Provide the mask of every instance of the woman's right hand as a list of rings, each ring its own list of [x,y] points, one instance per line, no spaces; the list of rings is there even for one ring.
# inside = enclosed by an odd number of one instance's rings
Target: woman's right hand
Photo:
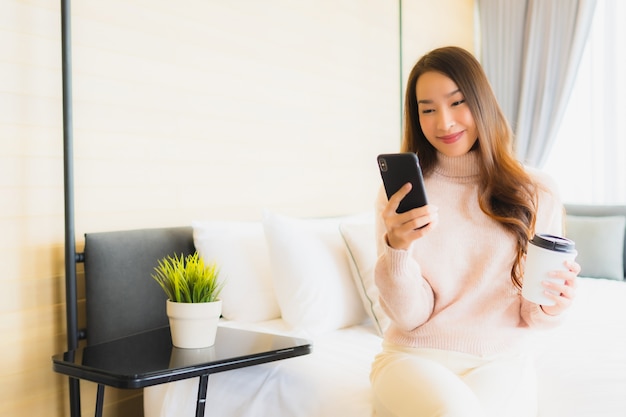
[[[404,197],[408,194],[412,187],[411,183],[407,183],[402,187],[390,198],[381,215],[387,232],[386,237],[388,245],[395,249],[401,249],[405,250],[409,248],[412,242],[420,238],[432,230],[436,225],[438,221],[438,208],[433,205],[427,205],[407,211],[403,213],[396,213],[397,208]]]

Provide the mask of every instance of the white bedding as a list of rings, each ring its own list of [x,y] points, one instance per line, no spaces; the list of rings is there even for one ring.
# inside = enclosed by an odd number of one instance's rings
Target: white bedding
[[[363,325],[335,331],[313,338],[313,354],[257,366],[210,375],[207,399],[206,416],[232,417],[256,417],[261,416],[284,417],[366,417],[372,415],[369,397],[369,373],[371,361],[380,348],[381,340],[370,325]],[[626,415],[626,283],[595,279],[580,279],[579,295],[566,323],[557,330],[541,334],[536,345],[540,395],[540,417],[622,417]],[[144,409],[146,417],[174,417],[194,415],[198,378],[146,388],[144,392]],[[290,333],[287,327],[281,319],[258,323],[224,322],[221,325],[278,333]]]
[[[233,417],[286,416],[292,417],[371,416],[369,396],[369,376],[370,364],[374,354],[380,349],[381,340],[369,324],[336,331],[314,337],[312,354],[294,358],[211,375],[207,395],[205,416]],[[146,417],[192,416],[195,412],[198,379],[193,379],[150,387],[144,390],[144,412]],[[233,327],[282,334],[289,333],[282,319],[259,323],[221,322],[223,326]]]
[[[602,279],[580,278],[576,299],[567,321],[563,325],[546,336],[538,348],[538,357],[540,408],[539,417],[626,417],[626,283]]]

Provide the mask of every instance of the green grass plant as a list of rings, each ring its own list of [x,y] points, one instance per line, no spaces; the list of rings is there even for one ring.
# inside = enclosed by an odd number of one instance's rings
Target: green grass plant
[[[184,303],[200,303],[217,301],[220,293],[223,287],[224,283],[219,281],[219,269],[216,262],[205,263],[196,251],[195,253],[184,257],[183,254],[167,256],[158,261],[158,266],[154,268],[156,272],[152,276],[162,288],[170,301]]]

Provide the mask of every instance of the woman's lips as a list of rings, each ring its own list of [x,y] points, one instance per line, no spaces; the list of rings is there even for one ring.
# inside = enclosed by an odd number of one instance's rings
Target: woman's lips
[[[456,133],[448,135],[443,136],[439,136],[438,139],[442,141],[443,143],[448,144],[452,144],[458,141],[462,136],[464,132],[462,131]]]

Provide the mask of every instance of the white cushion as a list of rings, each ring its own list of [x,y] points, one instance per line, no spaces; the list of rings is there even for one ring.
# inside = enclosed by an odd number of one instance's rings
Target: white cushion
[[[368,316],[372,319],[378,333],[382,336],[389,325],[390,320],[381,307],[379,299],[379,292],[374,281],[374,272],[377,259],[375,228],[373,217],[369,222],[363,223],[345,222],[340,225],[340,230],[344,240],[349,257],[352,274],[356,287]]]
[[[192,223],[193,229],[194,243],[199,255],[207,261],[215,260],[220,268],[220,277],[224,279],[225,285],[220,296],[223,303],[222,317],[231,320],[250,321],[254,322],[280,318],[280,310],[274,292],[271,276],[271,270],[263,226],[261,222],[209,221],[197,221]]]
[[[320,219],[297,219],[266,211],[262,217],[269,250],[275,292],[281,311],[283,320],[295,329],[314,335],[361,323],[366,317],[365,313],[351,277],[350,269],[339,231],[340,218]]]
[[[582,216],[566,215],[566,236],[574,241],[578,252],[576,260],[581,266],[580,276],[624,280],[624,266],[623,262],[624,240],[626,217],[622,216]]]

